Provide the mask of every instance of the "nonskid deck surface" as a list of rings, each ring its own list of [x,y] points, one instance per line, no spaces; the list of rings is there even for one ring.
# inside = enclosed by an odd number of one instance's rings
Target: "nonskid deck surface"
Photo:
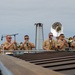
[[[75,75],[75,52],[43,52],[39,53],[31,53],[20,55],[14,56],[16,57],[24,60],[28,62],[32,63],[36,65],[41,66],[44,68],[47,68],[52,70],[55,71],[66,74],[67,75]]]

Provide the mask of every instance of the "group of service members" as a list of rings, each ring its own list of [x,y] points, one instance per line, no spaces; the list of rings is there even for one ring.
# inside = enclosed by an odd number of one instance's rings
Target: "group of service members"
[[[64,34],[60,34],[57,38],[56,36],[56,40],[53,39],[53,34],[50,32],[48,36],[48,39],[43,42],[43,49],[46,50],[55,50],[64,51],[68,49],[69,51],[69,48],[73,50],[75,50],[75,36],[73,36],[73,39],[69,39],[69,41],[66,40]]]
[[[9,35],[6,36],[6,40],[2,45],[2,50],[18,50],[18,45],[16,41],[13,41],[11,36]],[[29,37],[30,36],[26,35],[24,37],[24,43],[21,43],[20,46],[20,50],[32,50],[32,48],[35,48],[35,45],[29,41]]]
[[[50,32],[48,35],[48,39],[43,42],[42,47],[44,50],[64,50],[69,48],[69,47],[73,50],[75,50],[75,37],[74,35],[72,41],[68,42],[65,38],[64,34],[60,34],[60,36],[56,37],[56,40],[53,39],[53,34]],[[12,37],[9,35],[7,35],[6,38],[6,40],[3,44],[2,49],[5,50],[18,50],[17,42],[12,40]],[[24,43],[21,43],[20,46],[20,50],[33,50],[31,49],[36,47],[35,46],[32,42],[29,41],[29,37],[30,36],[26,35],[24,37]]]

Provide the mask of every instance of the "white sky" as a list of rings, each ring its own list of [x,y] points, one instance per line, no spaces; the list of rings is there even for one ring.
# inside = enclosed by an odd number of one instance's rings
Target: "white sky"
[[[23,41],[23,36],[27,34],[30,36],[30,41],[34,42],[35,40],[35,28],[34,24],[39,22],[43,23],[44,27],[44,38],[46,39],[48,34],[50,31],[51,27],[54,22],[61,22],[62,26],[63,25],[65,36],[67,37],[75,35],[75,0],[0,0],[0,36],[4,35],[5,34],[10,34],[19,33],[19,35],[17,37],[17,41],[19,42]],[[2,40],[1,43],[3,42]]]

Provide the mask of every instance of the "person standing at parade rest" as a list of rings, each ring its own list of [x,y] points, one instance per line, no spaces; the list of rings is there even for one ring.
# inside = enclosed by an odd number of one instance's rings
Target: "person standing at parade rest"
[[[74,50],[75,52],[75,36],[73,36],[73,42],[71,44],[72,50]]]
[[[24,36],[24,40],[25,40],[23,44],[21,45],[20,50],[32,50],[32,48],[35,48],[35,45],[29,41],[29,37],[30,36],[26,35]]]
[[[56,43],[55,47],[57,51],[58,50],[61,51],[65,51],[65,50],[68,46],[68,44],[66,40],[65,41],[65,37],[64,34],[60,34],[59,39]]]
[[[54,50],[55,48],[55,40],[53,38],[53,33],[50,32],[48,36],[48,39],[44,41],[42,46],[44,50]]]
[[[18,48],[17,49],[17,45],[16,41],[12,41],[12,37],[9,35],[6,36],[6,41],[3,45],[4,50],[17,50]],[[11,54],[14,52],[7,52],[5,53]]]

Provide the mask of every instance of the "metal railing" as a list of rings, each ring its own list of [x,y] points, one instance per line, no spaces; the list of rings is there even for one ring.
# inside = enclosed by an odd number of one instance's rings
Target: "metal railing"
[[[66,51],[69,52],[75,52],[75,50],[1,50],[0,53],[3,54],[10,54],[17,55],[27,53],[34,53],[47,52],[63,52],[61,51],[66,52]]]

